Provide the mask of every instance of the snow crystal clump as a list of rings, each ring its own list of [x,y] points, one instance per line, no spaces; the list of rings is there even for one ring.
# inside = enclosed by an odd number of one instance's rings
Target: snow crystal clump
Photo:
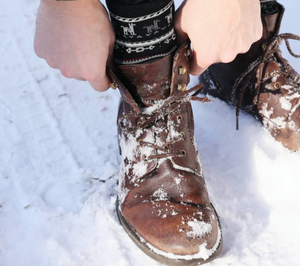
[[[269,110],[267,110],[268,105],[267,103],[263,103],[261,111],[262,115],[270,119],[270,118],[273,113],[273,107]]]
[[[153,195],[153,196],[157,198],[158,201],[165,201],[169,200],[169,198],[167,192],[165,191],[161,188],[160,188],[154,192]]]
[[[272,118],[271,121],[279,128],[284,129],[286,126],[285,118],[283,117],[279,117],[275,118]]]
[[[194,220],[195,221],[190,221],[188,222],[188,226],[192,228],[192,231],[187,232],[187,236],[189,237],[196,238],[200,238],[208,234],[212,231],[212,227],[211,224],[206,223],[202,221]]]
[[[288,128],[294,131],[298,130],[297,129],[295,122],[292,120],[288,122]]]
[[[218,228],[218,237],[215,245],[210,249],[206,249],[207,243],[203,243],[202,245],[199,245],[199,252],[193,255],[176,255],[172,253],[168,253],[160,250],[156,248],[147,242],[144,243],[154,252],[159,255],[172,259],[190,260],[197,259],[202,259],[207,260],[218,248],[220,244],[221,240],[221,231],[219,227]]]
[[[143,108],[143,114],[149,115],[153,114],[156,110],[160,109],[165,101],[163,100],[157,100],[153,105],[149,107]]]
[[[292,106],[290,101],[284,97],[280,97],[280,100],[279,98],[281,105],[282,109],[287,110],[287,111],[291,110]]]
[[[178,185],[181,183],[181,180],[182,182],[181,178],[177,177],[175,177],[174,180],[177,186]]]
[[[133,134],[127,134],[127,140],[124,135],[120,139],[120,143],[122,154],[123,159],[127,158],[126,159],[127,163],[124,163],[125,160],[122,160],[122,164],[121,168],[124,174],[128,175],[131,168],[132,170],[132,176],[131,183],[136,182],[138,178],[139,178],[146,174],[148,165],[148,163],[143,160],[137,161],[138,157],[146,156],[147,157],[151,155],[153,151],[153,148],[139,145],[137,139],[143,134],[143,130],[137,130],[134,136]],[[154,138],[153,134],[148,133],[146,137],[142,140],[149,143],[154,142]]]

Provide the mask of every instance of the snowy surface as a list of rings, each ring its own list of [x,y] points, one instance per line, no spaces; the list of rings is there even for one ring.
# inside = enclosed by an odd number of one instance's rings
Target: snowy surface
[[[0,266],[7,266],[122,266],[159,265],[140,251],[127,236],[118,221],[115,211],[116,190],[120,161],[117,144],[116,118],[119,93],[112,90],[102,93],[94,92],[86,82],[65,79],[59,72],[48,67],[45,62],[35,56],[32,46],[38,0],[10,0],[0,1]],[[221,219],[224,238],[224,250],[220,258],[209,264],[214,266],[235,265],[300,265],[300,232],[299,228],[300,220],[300,153],[290,152],[274,141],[262,126],[251,117],[241,113],[239,131],[235,131],[235,111],[215,98],[213,103],[195,104],[196,138],[211,199]],[[299,34],[299,0],[283,1],[287,9],[281,31]],[[300,72],[300,60],[292,59],[283,48],[285,55],[296,69]],[[291,42],[296,53],[300,53],[299,43]]]

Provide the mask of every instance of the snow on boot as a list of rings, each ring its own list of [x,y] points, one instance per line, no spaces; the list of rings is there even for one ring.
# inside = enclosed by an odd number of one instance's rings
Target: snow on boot
[[[285,34],[279,34],[280,26],[284,11],[284,7],[275,1],[271,4],[274,11],[266,14],[262,13],[263,33],[263,37],[252,45],[250,49],[247,53],[238,55],[233,62],[225,64],[223,63],[214,64],[205,72],[200,77],[200,82],[205,83],[204,92],[221,99],[232,105],[236,106],[237,124],[238,129],[238,119],[240,108],[253,115],[261,121],[275,139],[280,142],[289,149],[296,151],[300,149],[300,76],[289,64],[287,60],[283,58],[279,46],[285,40],[288,49],[291,54],[296,57],[300,57],[292,52],[289,44],[289,40],[300,40],[300,37],[289,33]]]
[[[108,73],[114,84],[120,91],[121,95],[118,117],[119,143],[123,161],[121,165],[117,209],[118,216],[124,228],[136,245],[148,255],[161,263],[168,265],[198,265],[213,260],[222,252],[222,238],[221,229],[218,217],[210,202],[205,183],[194,138],[194,123],[190,100],[196,100],[201,102],[210,101],[206,98],[195,97],[200,93],[203,86],[199,85],[186,91],[189,80],[189,46],[185,45],[178,50],[174,57],[170,55],[148,63],[133,65],[122,65],[114,74],[110,69]]]

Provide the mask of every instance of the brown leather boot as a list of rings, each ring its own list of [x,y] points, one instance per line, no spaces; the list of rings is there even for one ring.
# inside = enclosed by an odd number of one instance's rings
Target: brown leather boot
[[[295,151],[300,149],[300,76],[289,64],[282,56],[279,46],[284,40],[290,53],[295,57],[299,57],[292,52],[289,45],[288,39],[300,40],[300,37],[292,34],[279,34],[280,26],[284,11],[284,7],[275,2],[276,8],[275,12],[267,15],[262,15],[263,31],[263,37],[257,42],[253,44],[247,53],[238,55],[233,62],[226,64],[222,63],[214,64],[204,73],[200,77],[200,82],[205,83],[204,92],[221,99],[225,101],[229,104],[237,107],[237,129],[238,127],[238,117],[240,109],[244,110],[253,115],[261,121],[275,139],[280,142],[289,149]]]
[[[203,87],[199,85],[189,90],[185,90],[189,81],[188,66],[189,48],[186,44],[175,54],[174,59],[171,55],[145,64],[121,66],[117,75],[110,70],[109,74],[115,86],[119,88],[122,96],[118,113],[119,141],[123,162],[121,166],[117,212],[123,227],[138,247],[155,260],[168,265],[198,265],[215,259],[220,253],[222,249],[222,240],[221,229],[218,217],[209,200],[194,137],[194,124],[190,100],[197,100],[203,102],[208,99],[195,97]],[[188,94],[195,91],[193,95]]]

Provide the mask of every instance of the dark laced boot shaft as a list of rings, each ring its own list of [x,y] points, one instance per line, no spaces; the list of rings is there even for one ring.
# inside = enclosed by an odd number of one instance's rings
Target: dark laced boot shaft
[[[236,106],[237,128],[240,109],[245,110],[259,119],[269,131],[274,138],[290,150],[300,150],[300,76],[282,56],[279,45],[284,41],[291,55],[300,58],[290,48],[289,40],[300,40],[299,36],[289,33],[283,34],[279,34],[280,26],[284,11],[284,7],[275,1],[269,2],[266,1],[264,9],[262,11],[263,35],[262,39],[252,45],[249,51],[245,54],[238,55],[234,61],[228,64],[217,64],[213,65],[200,77],[200,81],[206,84],[205,91],[214,96],[222,99],[231,105]]]
[[[191,104],[192,100],[203,102],[209,101],[207,97],[197,98],[203,87],[199,85],[187,91],[186,89],[189,79],[188,69],[189,51],[187,44],[176,53],[174,58],[170,55],[158,60],[143,64],[124,66],[120,66],[119,71],[116,75],[110,71],[109,74],[115,85],[120,91],[122,96],[118,115],[119,135],[119,141],[122,154],[122,163],[119,182],[120,190],[117,210],[121,223],[134,242],[149,256],[162,263],[169,265],[198,265],[212,260],[218,256],[222,249],[222,237],[218,217],[209,200],[194,138],[194,125]]]

